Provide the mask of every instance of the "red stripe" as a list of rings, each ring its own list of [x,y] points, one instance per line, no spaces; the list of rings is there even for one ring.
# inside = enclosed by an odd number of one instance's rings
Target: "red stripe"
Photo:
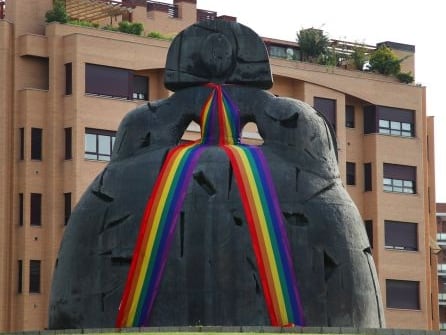
[[[144,212],[142,221],[136,244],[130,269],[128,275],[116,322],[116,327],[123,327],[128,317],[128,315],[134,294],[138,277],[134,275],[140,273],[143,258],[142,256],[141,249],[146,246],[151,226],[152,226],[153,220],[148,220],[153,216],[152,209],[156,198],[159,203],[160,195],[158,191],[162,184],[164,184],[168,174],[166,171],[170,170],[173,160],[172,158],[178,150],[179,146],[173,150],[169,152],[159,174],[160,177],[157,179],[152,192],[152,196],[150,197]]]
[[[266,271],[264,262],[268,260],[264,248],[261,248],[259,244],[259,236],[261,233],[256,230],[257,226],[252,210],[255,209],[252,202],[252,194],[248,195],[251,190],[249,186],[245,185],[244,181],[247,180],[246,172],[243,165],[240,160],[239,154],[237,150],[233,150],[229,145],[222,146],[230,159],[236,177],[243,206],[244,206],[245,212],[247,219],[253,247],[256,258],[265,299],[270,320],[273,326],[279,326],[277,315],[274,310],[277,310],[277,302],[272,300],[269,284],[273,282],[269,272]]]

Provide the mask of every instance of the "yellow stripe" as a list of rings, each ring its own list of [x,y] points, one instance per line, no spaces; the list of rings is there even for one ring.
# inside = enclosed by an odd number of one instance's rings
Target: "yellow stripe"
[[[132,326],[131,322],[133,322],[136,315],[136,310],[140,297],[145,278],[151,254],[153,250],[153,245],[155,240],[164,206],[157,206],[150,233],[146,246],[143,250],[144,250],[144,259],[142,264],[140,273],[138,275],[137,284],[135,290],[134,297],[138,297],[136,299],[132,299],[132,304],[129,313],[130,324],[128,321],[126,326]],[[160,204],[164,204],[169,192],[175,174],[169,172],[176,170],[183,155],[180,155],[185,151],[183,150],[177,151],[174,157],[174,161],[169,171],[165,171],[169,174],[163,186],[161,196],[159,202]]]
[[[260,220],[260,227],[262,231],[262,237],[264,244],[266,248],[272,276],[273,276],[273,287],[275,291],[276,295],[273,295],[277,297],[280,311],[280,318],[282,322],[287,322],[287,314],[280,280],[272,246],[270,239],[266,238],[269,234],[266,223],[265,216],[259,195],[259,191],[256,183],[251,168],[245,168],[251,166],[243,150],[239,148],[236,149],[244,154],[240,155],[248,177],[248,181],[251,186],[250,188],[256,206],[255,210],[259,213]]]

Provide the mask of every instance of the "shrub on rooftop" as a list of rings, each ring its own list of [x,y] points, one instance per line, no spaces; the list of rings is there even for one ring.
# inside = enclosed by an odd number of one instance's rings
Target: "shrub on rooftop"
[[[68,14],[67,14],[64,1],[60,0],[56,0],[53,5],[53,9],[47,11],[45,15],[46,21],[48,23],[52,22],[67,23],[69,19]]]

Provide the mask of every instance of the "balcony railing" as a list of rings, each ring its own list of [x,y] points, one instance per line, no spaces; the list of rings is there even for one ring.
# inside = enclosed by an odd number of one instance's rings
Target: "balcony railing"
[[[152,11],[158,11],[167,13],[168,16],[172,18],[178,18],[178,6],[176,5],[161,2],[153,1],[147,1],[147,11],[148,13]]]
[[[4,19],[5,15],[5,9],[6,5],[5,1],[0,1],[0,19]]]
[[[446,264],[438,264],[437,267],[438,275],[446,276]]]
[[[217,12],[200,9],[197,9],[197,22],[206,21],[212,20],[211,21],[215,20],[217,16]]]
[[[446,293],[439,293],[438,296],[439,304],[442,305],[446,305]]]

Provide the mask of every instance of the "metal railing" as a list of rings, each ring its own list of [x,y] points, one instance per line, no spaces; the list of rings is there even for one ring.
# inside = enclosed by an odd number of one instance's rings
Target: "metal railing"
[[[217,16],[217,12],[213,11],[210,11],[201,9],[197,9],[197,22],[212,20],[215,20]]]
[[[147,12],[156,11],[164,12],[168,14],[169,17],[174,18],[178,18],[178,6],[176,5],[161,2],[155,1],[147,1]]]
[[[4,19],[5,18],[6,6],[6,1],[0,1],[0,19]]]

